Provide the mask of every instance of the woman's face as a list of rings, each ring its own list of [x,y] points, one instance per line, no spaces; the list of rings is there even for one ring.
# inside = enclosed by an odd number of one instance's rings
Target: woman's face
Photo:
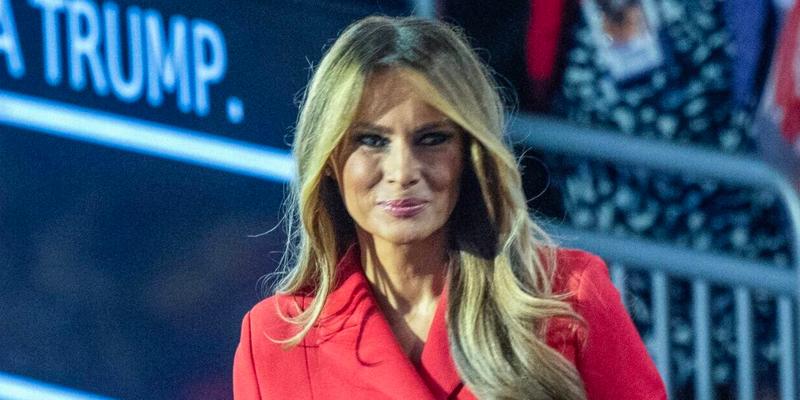
[[[433,238],[442,239],[446,234],[445,227],[458,198],[463,165],[464,138],[458,127],[436,109],[424,102],[396,71],[386,71],[372,76],[367,85],[354,123],[344,139],[342,151],[337,158],[339,189],[347,211],[355,222],[360,235],[367,234],[376,242],[380,241],[396,244],[407,244]]]

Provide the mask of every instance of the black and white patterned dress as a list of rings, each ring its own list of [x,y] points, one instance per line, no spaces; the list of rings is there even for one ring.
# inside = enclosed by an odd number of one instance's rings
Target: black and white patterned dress
[[[660,41],[667,54],[666,62],[636,81],[619,84],[610,77],[598,54],[597,48],[586,22],[581,19],[572,32],[573,41],[567,53],[562,86],[552,112],[578,124],[615,129],[620,134],[712,148],[724,153],[750,153],[755,151],[755,140],[749,128],[753,110],[735,105],[731,95],[731,47],[722,12],[722,0],[654,0],[661,17]],[[662,172],[616,166],[598,161],[549,156],[544,158],[563,199],[567,222],[577,227],[617,235],[643,237],[699,250],[719,252],[781,265],[789,265],[785,217],[775,194],[733,187],[713,181],[666,175]],[[677,399],[690,394],[693,358],[690,301],[691,291],[688,282],[671,281],[672,385]],[[719,398],[725,398],[735,377],[735,331],[732,294],[729,289],[712,289],[712,322],[713,376]],[[773,298],[757,293],[754,298],[757,338],[756,366],[759,379],[770,379],[777,357]],[[649,279],[644,273],[629,273],[626,284],[633,317],[646,337],[652,319],[647,303]]]

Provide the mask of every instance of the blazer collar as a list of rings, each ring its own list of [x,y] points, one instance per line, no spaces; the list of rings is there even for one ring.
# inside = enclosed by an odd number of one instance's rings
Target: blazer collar
[[[446,317],[447,311],[448,285],[445,285],[436,310],[421,357],[420,374],[426,382],[436,398],[451,398],[463,385],[461,378],[458,373],[450,349]]]
[[[370,285],[363,271],[360,260],[360,251],[357,245],[352,245],[337,265],[337,286],[328,296],[315,335],[318,347],[320,368],[327,375],[337,371],[346,376],[335,377],[337,381],[345,379],[357,386],[365,386],[385,392],[387,398],[432,400],[450,398],[463,386],[450,353],[446,319],[447,299],[447,284],[440,298],[422,353],[419,367],[415,367],[402,350],[376,301]]]

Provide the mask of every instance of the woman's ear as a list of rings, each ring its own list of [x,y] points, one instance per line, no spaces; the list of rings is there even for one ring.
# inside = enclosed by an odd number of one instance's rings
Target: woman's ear
[[[337,147],[333,152],[326,162],[323,173],[324,173],[325,177],[329,178],[336,182],[339,180],[337,178],[338,164],[337,162],[340,155],[341,150],[338,145]]]

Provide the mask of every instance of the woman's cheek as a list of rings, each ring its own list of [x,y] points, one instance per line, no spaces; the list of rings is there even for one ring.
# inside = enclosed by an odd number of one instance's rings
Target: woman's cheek
[[[450,157],[445,157],[436,164],[440,166],[434,170],[433,179],[437,191],[453,191],[458,192],[460,180],[463,168],[460,157],[448,156]]]
[[[351,201],[355,200],[360,203],[369,199],[363,198],[369,195],[370,189],[375,186],[376,182],[380,179],[380,175],[376,161],[374,156],[368,155],[356,150],[348,159],[345,165],[343,173],[343,182],[345,195],[352,197],[354,196],[358,199],[347,199]]]

